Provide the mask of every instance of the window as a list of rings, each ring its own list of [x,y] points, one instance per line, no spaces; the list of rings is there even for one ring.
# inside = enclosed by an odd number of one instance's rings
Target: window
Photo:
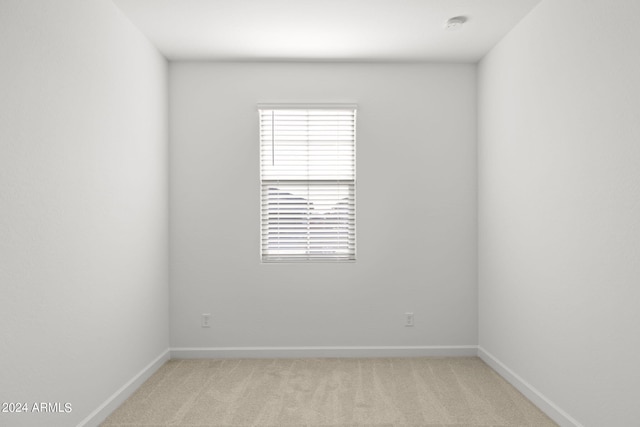
[[[260,149],[261,167],[261,254],[263,262],[330,261],[354,261],[355,257],[355,131],[356,108],[352,105],[336,105],[302,106],[289,105],[285,106],[259,106]]]

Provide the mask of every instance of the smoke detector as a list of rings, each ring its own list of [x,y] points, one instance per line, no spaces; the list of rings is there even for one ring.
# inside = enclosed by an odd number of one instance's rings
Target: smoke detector
[[[462,29],[463,24],[467,21],[467,18],[463,16],[456,16],[458,17],[453,17],[446,21],[444,28],[448,31],[457,31],[461,29]]]

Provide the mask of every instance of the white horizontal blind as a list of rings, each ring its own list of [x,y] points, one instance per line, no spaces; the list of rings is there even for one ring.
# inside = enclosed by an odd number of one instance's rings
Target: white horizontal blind
[[[266,262],[317,261],[350,261],[355,259],[355,126],[356,108],[330,108],[267,108],[259,110],[261,166],[261,243],[262,260]]]

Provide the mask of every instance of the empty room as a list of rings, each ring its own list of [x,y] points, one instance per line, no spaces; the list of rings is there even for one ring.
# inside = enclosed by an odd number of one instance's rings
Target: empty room
[[[0,426],[166,426],[447,427],[640,427],[640,25],[640,0],[0,0]]]

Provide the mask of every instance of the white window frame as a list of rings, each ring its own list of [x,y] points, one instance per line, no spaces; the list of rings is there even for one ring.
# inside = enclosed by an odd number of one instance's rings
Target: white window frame
[[[260,153],[260,254],[262,263],[331,262],[354,262],[356,258],[356,122],[357,104],[258,104]],[[275,134],[278,124],[274,124],[274,114],[269,124],[267,115],[273,112],[284,114],[294,111],[302,117],[311,117],[311,123],[321,115],[335,110],[345,117],[344,126],[340,121],[335,126],[335,133],[350,126],[352,137],[348,137],[348,132],[335,137],[336,153],[331,159],[336,165],[324,167],[315,166],[324,154],[318,156],[318,147],[326,142],[311,143],[318,137],[309,133],[314,128],[307,119],[306,170],[299,175],[298,168],[304,169],[304,156],[284,157],[283,164],[293,158],[295,173],[283,166],[281,172],[275,163],[277,158],[276,147],[286,152],[283,144],[278,144],[278,138]],[[288,231],[296,237],[287,237],[295,242],[279,244],[282,235],[288,235],[280,232],[280,213],[275,217],[269,207],[275,204],[279,207],[273,211],[281,212],[280,206],[285,206],[285,216],[303,208],[304,221],[284,224],[295,229]],[[318,218],[309,206],[325,206],[321,215],[326,222],[315,222]],[[306,220],[306,248],[303,242],[305,222]],[[313,161],[309,161],[309,153],[317,153]],[[288,244],[295,249],[286,250]],[[287,126],[283,120],[282,126]]]

